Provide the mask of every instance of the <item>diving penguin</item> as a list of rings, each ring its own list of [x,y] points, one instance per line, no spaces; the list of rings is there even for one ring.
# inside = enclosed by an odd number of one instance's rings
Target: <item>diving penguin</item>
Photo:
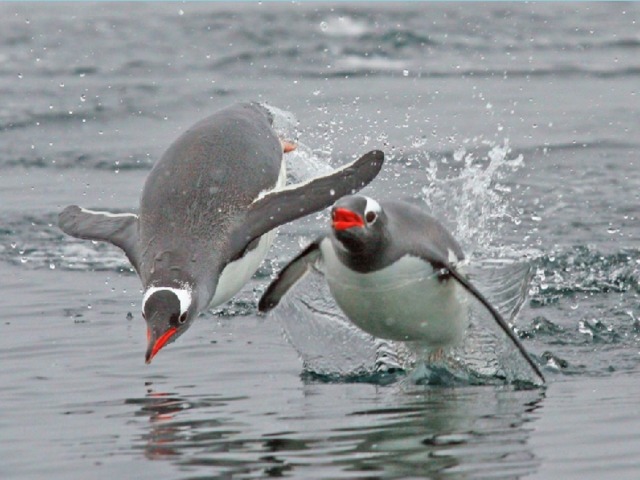
[[[154,166],[145,181],[138,214],[98,212],[75,206],[66,207],[59,215],[59,226],[66,234],[83,239],[109,242],[122,249],[141,279],[143,287],[142,314],[146,321],[148,342],[145,358],[147,363],[167,344],[175,340],[188,329],[199,312],[226,302],[251,278],[265,256],[278,226],[325,208],[342,195],[353,193],[368,184],[380,171],[384,157],[381,151],[373,151],[325,176],[315,178],[300,184],[285,186],[286,172],[283,154],[296,146],[279,138],[273,128],[273,114],[259,103],[241,103],[230,106],[195,124],[173,143]]]
[[[455,266],[465,258],[461,248],[449,232],[435,219],[413,204],[399,201],[380,202],[365,196],[353,195],[340,198],[331,209],[332,227],[329,235],[319,238],[288,263],[266,290],[259,303],[259,310],[265,312],[275,307],[293,284],[317,264],[324,275],[337,304],[354,324],[369,334],[380,338],[399,341],[416,341],[434,351],[461,344],[468,324],[468,308],[458,290],[466,290],[483,305],[543,382],[543,375],[502,316],[476,288]]]

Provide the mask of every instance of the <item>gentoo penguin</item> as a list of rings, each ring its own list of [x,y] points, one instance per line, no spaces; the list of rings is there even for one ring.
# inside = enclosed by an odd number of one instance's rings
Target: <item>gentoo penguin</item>
[[[273,116],[267,108],[258,103],[242,103],[228,107],[195,124],[175,141],[153,167],[144,184],[138,214],[98,212],[75,206],[66,207],[59,216],[59,226],[65,233],[78,238],[109,242],[122,249],[137,272],[143,284],[142,314],[147,324],[148,345],[145,358],[148,364],[161,348],[176,339],[188,329],[199,312],[226,302],[251,278],[265,256],[278,226],[327,207],[342,195],[354,193],[370,182],[381,169],[384,156],[381,151],[373,151],[327,175],[297,185],[285,186],[286,174],[283,154],[295,146],[279,139],[272,126]]]
[[[501,315],[456,267],[465,258],[461,248],[444,226],[417,206],[406,202],[392,201],[379,202],[366,196],[352,195],[338,199],[331,211],[332,227],[329,234],[316,240],[284,267],[277,277],[269,286],[259,302],[259,310],[265,312],[275,307],[292,285],[315,265],[324,273],[330,290],[338,305],[352,322],[363,330],[377,337],[391,340],[416,342],[434,352],[457,345],[463,340],[469,317],[468,307],[462,291],[466,290],[486,308],[543,382],[543,375]]]

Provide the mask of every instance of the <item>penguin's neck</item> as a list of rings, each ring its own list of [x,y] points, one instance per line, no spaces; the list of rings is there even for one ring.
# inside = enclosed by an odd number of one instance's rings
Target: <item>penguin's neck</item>
[[[384,247],[382,244],[371,245],[372,248],[368,248],[361,251],[348,250],[334,235],[331,239],[331,243],[336,256],[341,263],[352,270],[361,273],[367,273],[382,268],[381,259],[384,258],[381,252]]]
[[[200,258],[194,253],[198,248],[191,248],[187,253],[186,249],[167,248],[155,252],[153,255],[149,255],[152,265],[144,282],[145,292],[154,289],[169,289],[183,291],[189,291],[193,305],[198,312],[204,309],[214,294],[218,276],[210,272],[218,272],[222,269],[216,265],[215,260],[211,256]]]

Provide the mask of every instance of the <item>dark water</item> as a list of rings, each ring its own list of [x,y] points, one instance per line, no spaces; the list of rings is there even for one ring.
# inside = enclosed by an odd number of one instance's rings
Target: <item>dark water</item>
[[[640,364],[640,138],[640,5],[636,3],[526,4],[197,4],[5,4],[0,5],[0,282],[3,315],[0,325],[0,478],[261,478],[280,475],[298,478],[638,478]],[[384,148],[388,158],[384,173],[367,190],[373,196],[411,196],[425,203],[453,229],[472,258],[481,265],[505,259],[531,267],[528,297],[514,322],[527,349],[543,367],[549,387],[522,390],[502,385],[417,386],[406,382],[326,382],[304,370],[299,337],[287,340],[282,331],[292,319],[256,316],[256,300],[274,270],[325,226],[325,216],[314,217],[283,228],[265,266],[231,304],[200,319],[187,335],[166,349],[151,366],[144,366],[145,326],[139,315],[140,285],[117,249],[64,237],[55,225],[57,212],[69,203],[124,211],[135,209],[146,173],[168,144],[191,123],[232,102],[250,99],[265,101],[296,114],[301,151],[292,160],[341,163],[371,148]],[[330,368],[341,368],[340,351],[320,358]]]

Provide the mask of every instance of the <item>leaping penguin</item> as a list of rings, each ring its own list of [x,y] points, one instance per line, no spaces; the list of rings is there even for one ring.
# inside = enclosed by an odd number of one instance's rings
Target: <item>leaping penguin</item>
[[[380,338],[401,341],[416,341],[434,351],[457,345],[463,340],[468,323],[468,310],[464,297],[457,294],[460,289],[466,290],[483,305],[543,382],[544,376],[504,319],[485,297],[455,266],[465,259],[461,247],[444,226],[417,206],[401,201],[378,202],[365,196],[353,195],[340,198],[331,209],[332,227],[329,235],[319,238],[288,263],[266,290],[259,303],[259,310],[265,312],[275,307],[295,282],[307,273],[316,264],[324,274],[330,290],[338,305],[352,322],[366,332]]]
[[[286,171],[283,153],[294,149],[295,145],[279,139],[272,126],[273,116],[267,108],[257,103],[242,103],[228,107],[197,123],[176,140],[153,167],[144,184],[138,213],[115,214],[88,210],[74,205],[65,208],[59,215],[59,226],[65,233],[78,238],[109,242],[122,249],[141,279],[143,287],[142,314],[146,321],[148,342],[145,358],[147,363],[167,344],[174,341],[188,329],[199,312],[226,302],[251,278],[265,256],[278,226],[327,207],[342,195],[354,193],[369,183],[380,171],[384,157],[382,151],[373,151],[327,175],[296,185],[285,186]]]

